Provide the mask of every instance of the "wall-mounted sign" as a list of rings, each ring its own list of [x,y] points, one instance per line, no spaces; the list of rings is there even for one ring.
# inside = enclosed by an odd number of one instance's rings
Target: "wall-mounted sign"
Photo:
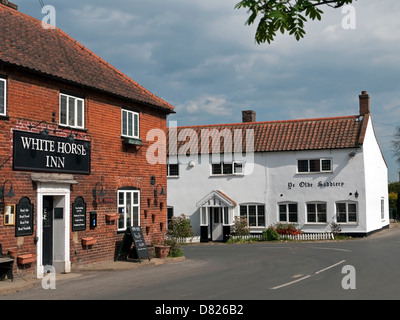
[[[44,137],[40,134],[18,131],[14,131],[14,145],[13,166],[14,170],[49,172],[66,173],[90,174],[90,169],[91,149],[86,147],[86,141],[80,141],[76,140],[71,142],[66,138],[52,136]]]
[[[33,235],[34,232],[33,227],[33,218],[34,212],[33,205],[28,197],[22,197],[16,207],[16,213],[15,232],[15,236],[18,237]]]
[[[292,182],[288,182],[288,189],[290,190],[297,187],[304,188],[316,188],[314,187],[323,188],[335,188],[344,187],[345,183],[343,182],[338,182],[330,181],[324,182],[320,181],[316,183],[305,182],[303,181],[301,182],[299,182],[296,186],[296,184]]]
[[[82,197],[78,197],[72,205],[72,231],[82,231],[86,230],[86,204],[83,199]]]

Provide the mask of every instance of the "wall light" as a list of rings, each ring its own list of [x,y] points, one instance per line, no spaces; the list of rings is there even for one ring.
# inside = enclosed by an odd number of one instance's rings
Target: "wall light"
[[[7,196],[5,197],[10,197],[10,198],[15,196],[14,192],[13,191],[13,186],[11,181],[10,180],[6,180],[3,184],[2,188],[1,186],[0,189],[0,199],[2,199],[4,203],[4,197]],[[7,195],[4,195],[5,187],[5,186],[8,181],[11,185],[9,192],[8,191]]]

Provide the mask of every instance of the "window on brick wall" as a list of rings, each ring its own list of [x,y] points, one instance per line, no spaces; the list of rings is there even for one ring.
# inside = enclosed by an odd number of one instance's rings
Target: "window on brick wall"
[[[61,93],[60,96],[60,125],[63,125],[75,128],[84,129],[84,112],[85,106],[84,99]]]
[[[5,79],[0,78],[0,115],[5,116],[6,114],[6,105],[7,87],[7,83]]]
[[[134,226],[140,226],[140,191],[135,188],[126,188],[118,190],[118,212],[120,215],[118,222],[118,231],[124,231],[127,227]]]
[[[138,139],[140,138],[139,129],[139,113],[127,110],[122,110],[122,131],[121,135],[124,137]]]

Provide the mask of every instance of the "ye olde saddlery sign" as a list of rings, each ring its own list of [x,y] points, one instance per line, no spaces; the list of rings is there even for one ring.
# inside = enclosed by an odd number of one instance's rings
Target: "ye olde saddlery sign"
[[[14,170],[20,170],[65,173],[90,174],[90,167],[91,151],[86,141],[79,141],[75,140],[72,142],[66,138],[51,136],[43,136],[39,134],[19,131],[14,131],[14,147],[13,166]]]

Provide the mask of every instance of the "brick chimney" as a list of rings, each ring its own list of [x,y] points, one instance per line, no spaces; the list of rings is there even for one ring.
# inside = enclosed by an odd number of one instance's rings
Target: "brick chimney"
[[[360,103],[360,115],[363,116],[370,113],[370,97],[367,92],[368,91],[362,91],[362,93],[359,97]]]
[[[247,111],[242,111],[242,121],[243,123],[252,122],[256,122],[256,112],[252,110],[245,110]]]
[[[16,10],[18,10],[18,5],[14,4],[15,3],[10,2],[7,0],[0,0],[0,4],[2,4]]]

